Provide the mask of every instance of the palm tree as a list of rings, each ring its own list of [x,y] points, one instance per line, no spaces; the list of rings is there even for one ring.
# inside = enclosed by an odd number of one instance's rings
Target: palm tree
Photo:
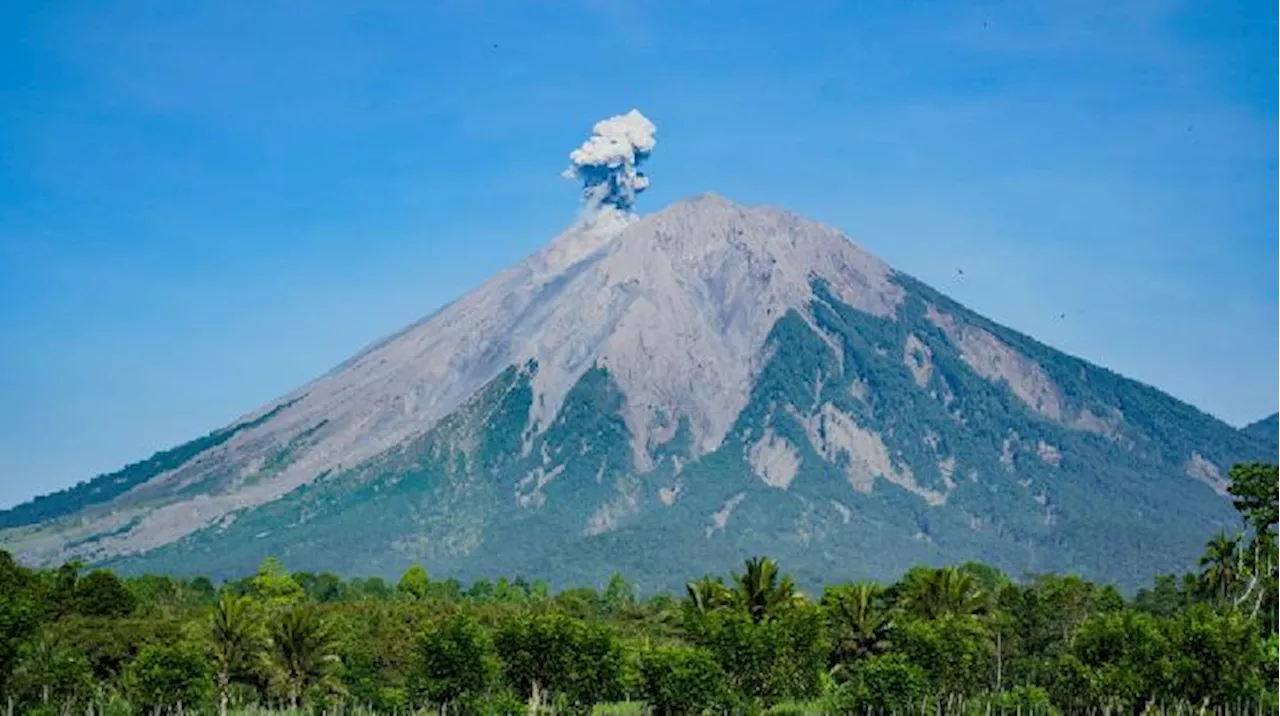
[[[889,635],[893,627],[893,619],[883,602],[884,588],[872,583],[857,583],[827,589],[821,601],[825,611],[832,639],[831,657],[837,668],[843,663],[881,653],[889,647]]]
[[[704,615],[716,610],[730,605],[733,600],[732,593],[719,578],[713,579],[708,575],[697,581],[686,584],[687,596],[687,603],[696,613]]]
[[[760,622],[795,602],[801,596],[789,576],[781,575],[777,563],[767,557],[751,558],[746,561],[746,571],[742,574],[734,574],[734,580],[736,587],[735,595],[738,602],[750,615],[754,622]]]
[[[326,623],[311,605],[297,605],[280,614],[271,627],[271,652],[277,666],[281,671],[288,690],[291,709],[296,709],[299,701],[311,686],[326,675],[337,657],[333,653],[333,638]]]
[[[212,660],[214,664],[220,716],[226,716],[228,705],[231,680],[234,674],[244,668],[261,653],[262,645],[259,625],[252,611],[252,601],[246,597],[224,594],[214,606],[209,625]]]
[[[1225,601],[1242,576],[1242,554],[1240,550],[1241,536],[1230,537],[1221,532],[1206,544],[1205,553],[1198,562],[1203,569],[1201,579],[1206,588],[1215,598]]]
[[[986,608],[987,596],[978,586],[972,576],[954,567],[937,569],[919,569],[910,571],[900,586],[899,603],[907,612],[921,618],[933,620],[946,616],[959,616],[979,614]]]

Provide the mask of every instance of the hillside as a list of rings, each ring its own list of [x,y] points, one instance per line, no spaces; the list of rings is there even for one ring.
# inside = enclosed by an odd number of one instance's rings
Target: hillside
[[[1243,433],[1261,441],[1270,446],[1270,451],[1273,455],[1280,450],[1280,412],[1250,424],[1241,429]]]
[[[212,434],[83,485],[0,513],[0,545],[39,565],[75,557],[128,570],[241,575],[272,553],[294,568],[394,575],[413,562],[465,579],[502,574],[539,574],[555,584],[601,583],[615,568],[635,577],[643,590],[677,586],[690,573],[729,569],[748,554],[768,553],[792,567],[804,584],[863,576],[888,578],[919,562],[988,561],[1010,572],[1071,570],[1129,587],[1195,563],[1206,537],[1238,520],[1224,493],[1226,471],[1236,460],[1275,459],[1274,440],[1238,430],[1160,392],[997,325],[876,259],[838,232],[771,207],[745,207],[709,194],[641,218],[609,211],[570,230],[538,253],[417,324],[371,347],[319,379]]]

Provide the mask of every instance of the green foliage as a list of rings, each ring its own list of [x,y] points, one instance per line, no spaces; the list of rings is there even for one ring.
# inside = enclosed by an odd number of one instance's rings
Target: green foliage
[[[927,691],[929,681],[926,672],[919,666],[910,662],[902,653],[867,657],[855,663],[848,669],[847,679],[840,687],[837,695],[843,711],[850,713],[862,712],[883,713],[909,712],[919,705]]]
[[[791,578],[780,573],[777,563],[765,557],[748,558],[744,573],[733,575],[736,586],[735,598],[750,616],[752,620],[758,623],[768,618],[774,618],[795,603],[798,593]]]
[[[250,594],[256,599],[272,608],[286,607],[303,599],[306,592],[277,558],[269,556],[260,563],[257,573],[249,581]]]
[[[143,713],[166,712],[175,711],[179,708],[194,710],[206,705],[212,693],[212,683],[208,663],[198,648],[190,644],[182,643],[168,646],[152,645],[143,648],[135,660],[125,670],[123,681],[131,703]]]
[[[397,592],[405,598],[420,601],[427,597],[430,587],[430,582],[426,570],[420,565],[414,563],[402,576],[397,586]]]
[[[421,701],[431,705],[448,706],[464,700],[474,701],[486,693],[495,682],[499,667],[489,636],[471,615],[456,613],[424,631],[417,646],[413,682],[413,690]]]
[[[737,603],[734,592],[724,584],[723,579],[707,576],[697,581],[688,583],[686,587],[687,598],[685,603],[688,610],[697,615],[703,615],[716,610],[730,608]]]
[[[644,698],[656,714],[696,714],[720,710],[728,706],[732,698],[724,672],[711,653],[704,649],[681,646],[668,646],[646,651],[641,658],[642,691]]]
[[[225,716],[233,682],[247,675],[259,662],[264,650],[264,637],[251,600],[246,597],[224,594],[215,604],[210,615],[208,627],[209,652],[213,668],[219,711]]]
[[[77,581],[74,589],[75,612],[92,617],[121,617],[131,615],[137,606],[137,599],[113,572],[106,570],[95,570]]]
[[[810,604],[794,606],[773,618],[756,622],[749,613],[739,610],[717,610],[691,619],[688,628],[691,641],[712,653],[725,674],[733,691],[756,704],[768,705],[784,699],[807,699],[818,695],[828,659],[822,613]]]
[[[944,701],[951,697],[970,696],[986,688],[994,671],[995,644],[991,628],[979,618],[971,615],[946,614],[934,620],[907,620],[895,632],[895,649],[924,670],[928,675],[930,692],[937,699]]]
[[[971,574],[953,567],[934,569],[919,567],[909,571],[897,588],[897,596],[904,609],[913,616],[924,619],[939,619],[950,616],[963,616],[981,613],[987,608],[988,596],[979,587],[977,581]]]
[[[1140,612],[1127,610],[1119,613],[1092,616],[1084,622],[1075,634],[1070,654],[1074,661],[1064,672],[1083,675],[1087,687],[1074,696],[1066,694],[1066,706],[1073,707],[1132,709],[1173,696],[1168,689],[1173,677],[1173,662],[1168,639],[1156,618]]]
[[[95,682],[92,668],[82,652],[68,645],[62,644],[45,636],[26,646],[15,669],[12,686],[9,691],[18,703],[29,709],[39,706],[55,706],[60,710],[73,710],[77,706],[87,703],[94,691]]]
[[[38,630],[42,616],[41,595],[42,587],[37,576],[31,571],[17,564],[8,552],[0,550],[0,694],[4,694],[23,643]]]
[[[856,584],[832,586],[827,587],[822,596],[821,605],[826,616],[831,650],[830,660],[837,673],[852,662],[882,653],[889,648],[894,619],[889,610],[885,590],[876,584],[861,582]]]
[[[1269,685],[1275,685],[1274,673],[1277,663],[1274,655],[1267,656],[1264,643],[1258,638],[1256,623],[1235,611],[1216,611],[1201,603],[1164,624],[1172,664],[1167,696],[1197,703],[1224,704],[1253,702],[1265,693]]]
[[[270,626],[270,653],[291,708],[295,708],[307,698],[312,687],[320,685],[338,663],[333,636],[328,624],[314,606],[307,604],[293,605],[275,616]]]
[[[1237,464],[1230,471],[1228,477],[1230,483],[1228,490],[1234,499],[1233,503],[1256,533],[1268,532],[1276,526],[1280,509],[1277,501],[1280,488],[1280,469],[1276,465],[1255,462],[1247,464]]]
[[[1241,537],[1229,537],[1224,533],[1219,533],[1206,546],[1205,553],[1198,562],[1203,569],[1201,580],[1208,593],[1225,602],[1238,585],[1242,576]]]
[[[508,616],[498,626],[494,639],[497,652],[510,685],[519,693],[527,695],[534,703],[546,703],[548,697],[562,697],[576,709],[621,696],[622,653],[611,629],[601,625],[578,621],[557,613]]]
[[[0,696],[22,713],[145,713],[182,704],[185,712],[243,713],[244,704],[285,705],[326,713],[409,713],[424,706],[449,713],[525,713],[530,702],[554,713],[880,713],[1046,714],[1088,712],[1263,711],[1277,707],[1278,644],[1274,620],[1256,608],[1275,572],[1237,546],[1206,545],[1207,565],[1236,565],[1226,599],[1196,574],[1164,577],[1128,603],[1114,588],[1070,575],[1041,574],[1014,580],[980,563],[912,569],[885,587],[870,582],[830,585],[816,602],[797,591],[790,578],[772,559],[749,559],[742,574],[692,581],[680,603],[665,593],[641,600],[621,573],[599,581],[604,591],[582,586],[552,594],[544,581],[522,578],[477,581],[466,591],[454,580],[407,579],[403,590],[375,580],[286,572],[278,561],[266,561],[258,572],[220,586],[168,577],[136,576],[123,585],[106,573],[81,575],[74,562],[53,570],[26,570],[0,551],[0,645],[10,650]]]
[[[1090,615],[1114,613],[1125,606],[1122,597],[1112,588],[1099,586],[1073,575],[1038,575],[1023,585],[1014,585],[1002,590],[997,601],[998,612],[989,620],[996,634],[1002,681],[1008,683],[1023,680],[1032,683],[1043,683],[1049,678],[1054,667],[1053,660],[1067,649],[1076,630]]]
[[[630,583],[619,573],[615,572],[611,577],[601,598],[603,607],[611,613],[617,613],[634,605],[636,600],[634,589]]]

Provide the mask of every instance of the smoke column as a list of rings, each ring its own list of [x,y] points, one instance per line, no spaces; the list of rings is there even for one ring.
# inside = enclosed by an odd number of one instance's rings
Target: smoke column
[[[633,210],[636,196],[649,185],[648,178],[637,169],[649,157],[655,146],[656,126],[636,109],[624,114],[596,122],[590,138],[570,154],[570,167],[563,173],[566,178],[581,180],[583,187],[583,196],[589,212],[607,206],[624,213]]]

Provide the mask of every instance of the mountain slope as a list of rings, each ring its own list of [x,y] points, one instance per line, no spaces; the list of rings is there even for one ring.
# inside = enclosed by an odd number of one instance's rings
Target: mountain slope
[[[1241,432],[1263,442],[1269,446],[1270,453],[1275,454],[1280,448],[1280,413],[1275,413],[1268,417],[1261,419],[1242,428]]]
[[[780,556],[809,582],[852,576],[889,576],[916,562],[980,558],[1011,570],[1073,569],[1128,585],[1193,562],[1205,537],[1237,519],[1223,495],[1225,469],[1238,459],[1274,459],[1265,441],[1232,428],[1158,391],[1059,352],[984,319],[866,253],[838,232],[773,208],[745,208],[710,194],[640,219],[607,211],[456,302],[230,427],[121,476],[105,476],[71,493],[0,513],[0,542],[32,562],[52,562],[72,555],[125,568],[241,574],[269,552],[297,568],[395,574],[412,561],[466,578],[524,571],[561,583],[599,580],[618,567],[655,589],[702,569],[722,569],[751,551]]]

